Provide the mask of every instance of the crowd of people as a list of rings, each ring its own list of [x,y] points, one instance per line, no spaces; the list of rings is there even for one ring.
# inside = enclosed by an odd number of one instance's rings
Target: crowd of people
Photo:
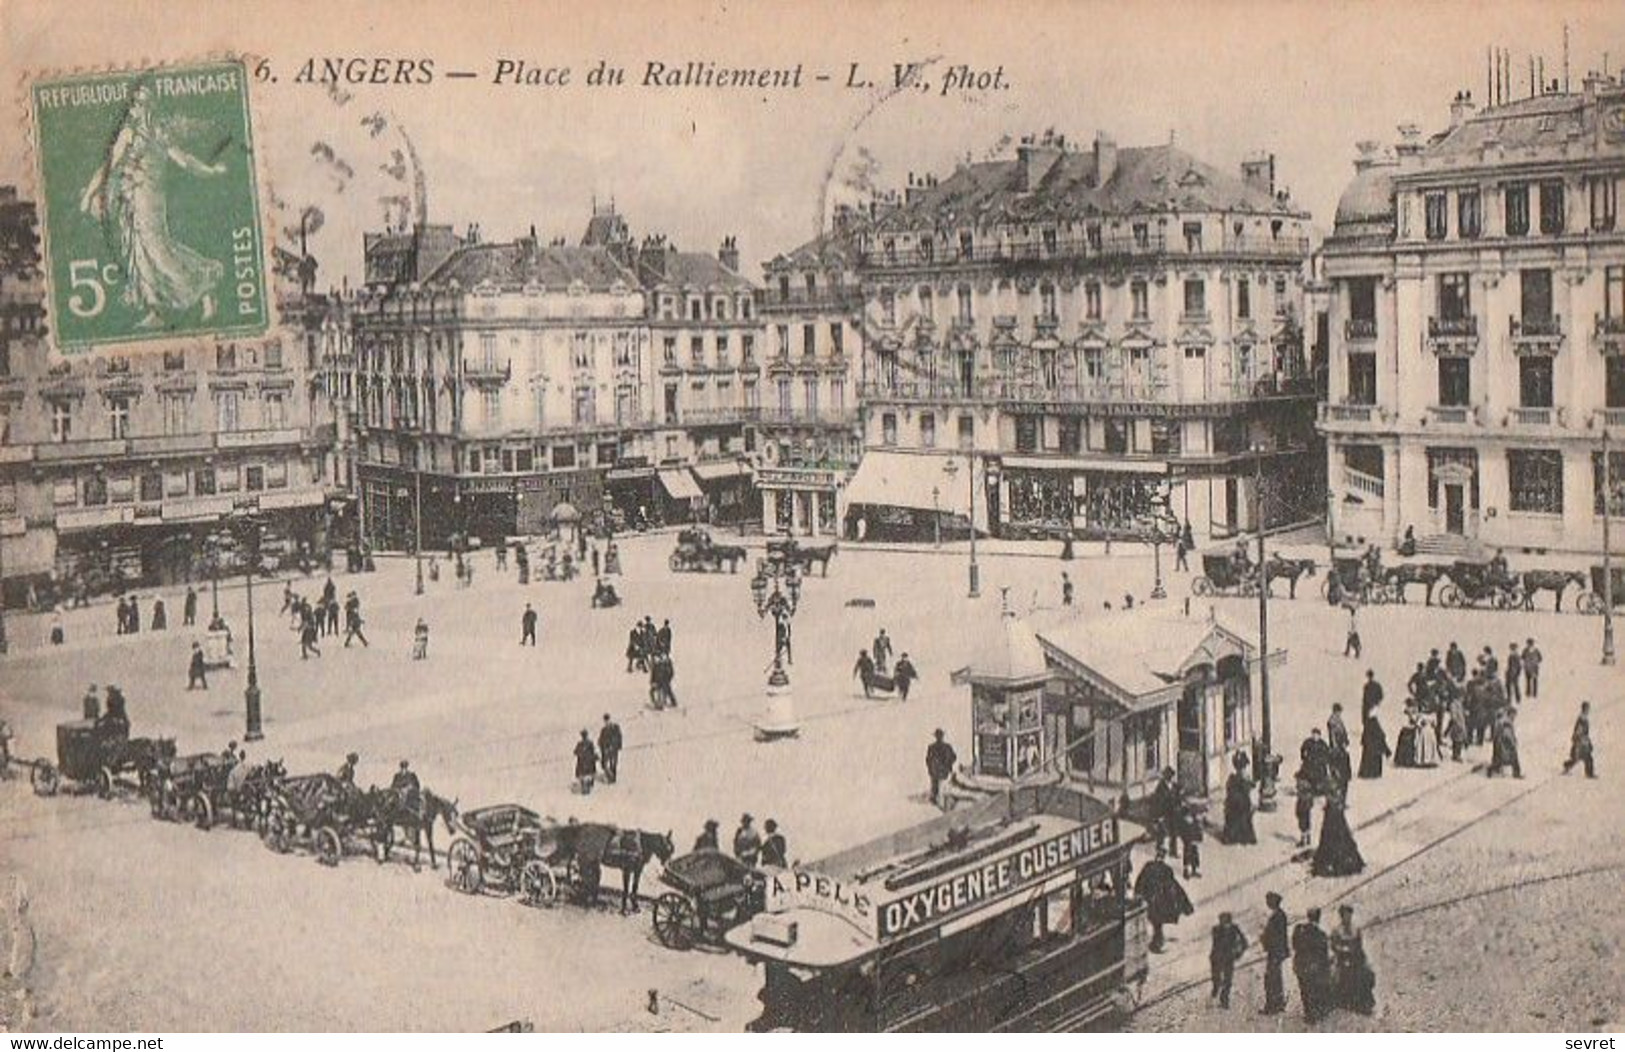
[[[657,628],[652,617],[647,615],[630,629],[625,653],[627,673],[642,672],[648,674],[650,703],[653,708],[660,710],[679,705],[673,687],[675,672],[672,656],[672,629],[668,618]]]
[[[906,652],[900,653],[894,666],[890,665],[894,647],[885,628],[881,628],[869,649],[860,649],[852,674],[860,681],[865,698],[872,698],[875,692],[889,693],[895,690],[901,700],[907,701],[912,684],[919,679],[919,672]]]

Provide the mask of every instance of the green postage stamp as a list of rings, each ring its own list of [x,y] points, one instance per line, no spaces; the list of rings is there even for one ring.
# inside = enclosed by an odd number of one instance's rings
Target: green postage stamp
[[[238,60],[47,78],[31,84],[31,102],[39,165],[41,216],[49,297],[48,319],[59,350],[72,355],[110,346],[180,338],[263,335],[271,323],[264,268],[266,258],[244,64]]]

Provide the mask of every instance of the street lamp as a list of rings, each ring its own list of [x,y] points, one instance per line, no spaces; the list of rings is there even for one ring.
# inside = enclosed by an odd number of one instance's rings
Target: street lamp
[[[263,524],[257,515],[250,513],[239,518],[235,524],[247,550],[246,569],[246,587],[248,638],[248,656],[247,683],[244,694],[246,719],[245,741],[257,741],[263,739],[261,714],[261,693],[258,685],[253,593],[253,580],[259,566]]]
[[[421,492],[422,470],[416,459],[416,454],[414,451],[414,547],[416,570],[415,595],[424,594],[424,576],[422,556],[421,509]]]
[[[1254,489],[1255,525],[1257,532],[1257,584],[1259,603],[1261,742],[1255,770],[1259,782],[1260,810],[1273,810],[1275,795],[1270,760],[1273,753],[1268,661],[1269,656],[1268,633],[1268,580],[1265,549],[1266,526],[1262,487],[1262,466],[1265,448],[1256,444],[1253,448],[1255,467]]]
[[[932,489],[933,509],[934,547],[941,549],[940,515],[939,503],[940,499],[940,488],[934,485]]]
[[[1601,664],[1605,666],[1613,666],[1616,660],[1613,615],[1614,598],[1611,553],[1611,521],[1612,505],[1625,491],[1625,481],[1615,484],[1611,470],[1609,433],[1605,426],[1602,433],[1602,462],[1601,466],[1603,497],[1603,634]]]

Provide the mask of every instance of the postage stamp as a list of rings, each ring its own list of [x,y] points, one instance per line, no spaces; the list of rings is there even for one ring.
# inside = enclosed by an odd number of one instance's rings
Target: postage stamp
[[[41,79],[29,85],[40,182],[39,204],[48,291],[47,315],[59,352],[75,355],[113,346],[182,338],[217,336],[247,337],[266,333],[272,321],[265,276],[265,247],[245,66],[239,59]]]

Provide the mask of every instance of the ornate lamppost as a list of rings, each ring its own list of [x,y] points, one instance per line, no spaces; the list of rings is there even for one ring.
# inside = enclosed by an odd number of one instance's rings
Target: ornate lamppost
[[[1272,776],[1272,720],[1269,684],[1268,603],[1269,590],[1265,546],[1266,527],[1262,483],[1262,466],[1265,448],[1255,444],[1253,451],[1255,466],[1254,491],[1254,525],[1257,532],[1257,585],[1259,606],[1261,741],[1255,759],[1254,773],[1258,780],[1260,811],[1274,810],[1276,792]]]
[[[1610,438],[1606,427],[1602,431],[1601,486],[1603,493],[1602,509],[1603,585],[1603,631],[1601,665],[1612,666],[1616,661],[1613,609],[1615,598],[1613,584],[1611,545],[1611,519],[1614,502],[1625,498],[1625,480],[1616,483],[1611,468]]]
[[[253,593],[253,579],[258,570],[264,523],[257,514],[248,513],[234,519],[233,527],[246,550],[246,588],[248,640],[248,657],[247,682],[244,695],[246,720],[245,741],[262,740],[261,697],[257,673],[256,646]]]
[[[760,619],[772,616],[775,629],[774,655],[767,685],[768,707],[766,719],[756,725],[758,740],[766,741],[795,735],[798,730],[790,690],[790,681],[784,665],[793,662],[791,623],[798,607],[801,586],[800,577],[794,565],[790,565],[784,575],[784,589],[780,588],[778,572],[769,572],[765,565],[758,569],[750,584],[754,605]],[[772,580],[771,593],[769,589],[770,575]]]

